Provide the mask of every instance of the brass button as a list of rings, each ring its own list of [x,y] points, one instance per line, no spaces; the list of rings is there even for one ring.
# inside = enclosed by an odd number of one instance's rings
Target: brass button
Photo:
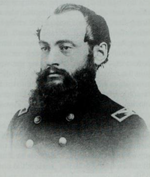
[[[26,147],[30,149],[31,148],[32,148],[34,144],[33,140],[30,139],[26,141]]]
[[[66,145],[67,143],[67,142],[66,138],[62,137],[59,139],[59,145],[62,146]]]
[[[34,123],[37,124],[39,124],[42,120],[41,116],[36,116],[34,119]]]
[[[70,113],[66,118],[67,121],[71,121],[74,120],[75,117],[73,113]]]

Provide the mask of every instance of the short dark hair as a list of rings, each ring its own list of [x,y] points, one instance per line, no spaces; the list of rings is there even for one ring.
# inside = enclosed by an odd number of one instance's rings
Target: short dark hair
[[[108,54],[106,59],[104,62],[104,63],[108,61],[109,52],[111,44],[111,41],[109,31],[107,24],[105,20],[102,16],[98,15],[93,11],[81,5],[71,4],[65,4],[60,6],[55,9],[54,14],[61,14],[68,11],[78,11],[82,13],[87,23],[87,27],[85,36],[84,40],[86,43],[87,41],[90,47],[91,45],[92,49],[95,45],[99,45],[102,42],[106,42],[108,46]],[[40,40],[40,29],[38,29],[37,32],[38,37]]]

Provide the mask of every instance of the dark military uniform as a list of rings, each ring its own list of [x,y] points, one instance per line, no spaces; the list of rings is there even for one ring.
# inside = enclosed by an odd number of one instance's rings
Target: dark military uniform
[[[88,91],[84,92],[79,100],[74,107],[70,110],[66,110],[56,114],[56,119],[49,119],[49,121],[45,120],[41,115],[31,112],[30,108],[21,110],[16,113],[10,124],[9,129],[9,134],[11,138],[12,150],[16,149],[16,145],[22,148],[24,154],[28,154],[28,151],[31,151],[35,153],[40,157],[52,160],[57,159],[72,159],[72,161],[88,163],[92,162],[100,164],[104,164],[106,162],[113,162],[117,157],[126,156],[130,156],[130,154],[136,147],[136,145],[140,145],[141,141],[147,134],[147,129],[145,124],[143,120],[134,112],[127,109],[113,101],[106,96],[100,93],[95,83],[92,88],[88,88]]]

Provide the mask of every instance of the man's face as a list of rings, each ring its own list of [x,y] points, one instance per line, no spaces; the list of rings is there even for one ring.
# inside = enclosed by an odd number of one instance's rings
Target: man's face
[[[87,61],[87,57],[89,53],[89,48],[88,44],[84,42],[84,39],[86,31],[86,22],[83,16],[80,12],[74,11],[70,11],[72,12],[67,12],[62,14],[56,15],[51,16],[46,22],[41,31],[40,37],[40,41],[39,41],[42,53],[41,62],[41,69],[44,70],[50,66],[51,65],[59,69],[63,69],[71,75],[73,75],[76,71],[81,69],[85,66]],[[54,73],[49,76],[50,81],[56,84],[58,83],[62,83],[63,81],[63,77],[59,74],[55,73],[55,70],[51,69],[50,73]]]

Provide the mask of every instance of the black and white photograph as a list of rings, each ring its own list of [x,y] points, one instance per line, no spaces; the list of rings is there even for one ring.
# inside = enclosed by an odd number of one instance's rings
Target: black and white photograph
[[[100,177],[98,176],[117,177],[142,177],[148,177],[150,173],[150,121],[149,117],[150,113],[150,48],[150,0],[132,0],[122,1],[117,0],[111,1],[105,0],[36,0],[25,1],[21,0],[0,0],[0,64],[1,68],[0,73],[0,139],[1,143],[0,154],[0,176],[23,177],[65,176],[69,177],[76,176]]]

